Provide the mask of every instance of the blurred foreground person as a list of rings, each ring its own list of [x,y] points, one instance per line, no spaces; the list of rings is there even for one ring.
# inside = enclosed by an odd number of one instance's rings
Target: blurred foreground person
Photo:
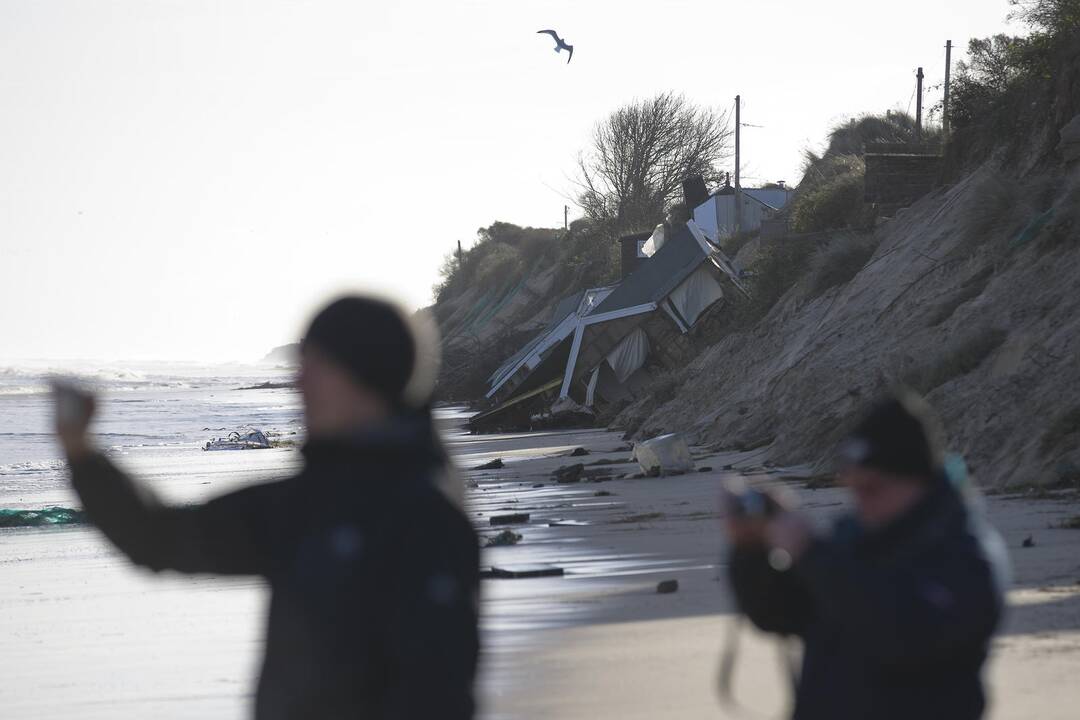
[[[841,446],[839,480],[852,492],[853,514],[840,519],[829,536],[815,536],[805,518],[786,508],[782,499],[753,493],[728,496],[727,530],[732,546],[730,577],[739,608],[763,631],[803,638],[804,654],[795,699],[795,720],[979,718],[986,707],[980,672],[1002,611],[1006,564],[1002,542],[956,487],[964,481],[947,473],[929,411],[919,398],[899,394],[876,405]]]
[[[348,296],[328,306],[314,318],[303,343],[299,380],[308,430],[304,470],[294,478],[240,490],[195,507],[167,507],[93,448],[85,430],[93,414],[93,399],[70,388],[57,388],[57,431],[69,459],[73,483],[89,515],[111,541],[140,566],[191,573],[249,574],[265,576],[272,592],[255,716],[260,720],[304,718],[468,719],[473,715],[472,689],[477,657],[478,542],[468,521],[437,487],[449,464],[427,408],[435,376],[437,338],[388,302]]]

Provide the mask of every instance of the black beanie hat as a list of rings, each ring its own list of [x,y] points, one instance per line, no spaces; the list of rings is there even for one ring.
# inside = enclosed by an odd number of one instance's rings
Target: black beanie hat
[[[438,340],[432,337],[434,330],[406,315],[404,311],[391,302],[371,297],[345,296],[331,303],[318,313],[312,321],[303,341],[303,347],[314,346],[347,369],[358,382],[378,393],[394,407],[419,407],[429,402],[434,380]]]
[[[915,394],[905,391],[899,391],[875,404],[842,444],[839,451],[841,463],[867,467],[891,473],[933,479],[940,471],[943,463],[936,420],[927,404]]]

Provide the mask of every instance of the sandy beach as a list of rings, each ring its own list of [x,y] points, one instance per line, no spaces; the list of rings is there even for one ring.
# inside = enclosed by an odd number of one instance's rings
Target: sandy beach
[[[450,430],[447,437],[466,484],[467,510],[482,536],[496,535],[491,514],[530,513],[518,545],[485,549],[484,565],[507,567],[544,562],[564,569],[564,577],[485,580],[482,590],[483,660],[478,693],[484,718],[573,718],[746,717],[720,707],[715,688],[720,647],[734,617],[722,563],[716,490],[725,475],[741,472],[760,482],[786,482],[821,524],[845,506],[841,489],[808,490],[795,476],[800,469],[762,470],[753,453],[712,455],[696,448],[698,473],[666,478],[612,479],[637,470],[619,433],[595,430],[471,436]],[[261,644],[265,591],[257,580],[156,575],[133,568],[90,527],[0,530],[0,627],[8,641],[0,645],[0,702],[12,718],[247,718]],[[1073,681],[1080,668],[1080,531],[1050,528],[1080,511],[1074,495],[1036,499],[1001,496],[988,498],[989,514],[1008,542],[1016,571],[1007,624],[996,644],[989,674],[994,718],[1074,718],[1080,690]],[[122,461],[173,502],[190,501],[285,474],[298,466],[299,454],[290,449],[220,454],[173,449],[165,456],[135,453]],[[780,717],[789,697],[775,641],[744,628],[736,682],[738,701],[765,717]],[[556,468],[581,462],[592,479],[561,485],[550,476]],[[680,584],[676,594],[657,594],[656,583],[673,578]],[[502,469],[471,470],[496,458],[504,460]],[[585,448],[587,456],[568,457],[575,448]],[[1036,546],[1020,547],[1029,535]]]
[[[589,432],[547,438],[545,452],[556,455],[582,446],[591,452],[585,457],[549,457],[518,462],[505,452],[505,469],[469,473],[479,484],[474,513],[510,508],[533,512],[520,544],[488,553],[488,563],[543,560],[566,568],[566,577],[540,580],[493,580],[487,584],[488,602],[501,602],[512,586],[518,602],[537,602],[550,626],[526,634],[512,650],[499,655],[502,683],[485,694],[490,718],[567,718],[748,717],[720,705],[716,688],[720,648],[735,616],[721,561],[724,552],[718,524],[717,487],[726,474],[742,472],[756,482],[783,482],[800,498],[803,508],[824,525],[847,504],[844,490],[836,488],[809,490],[802,481],[782,478],[796,472],[757,468],[753,454],[701,454],[696,464],[713,470],[675,477],[628,479],[558,485],[549,476],[554,469],[574,462],[605,463],[628,459],[617,434]],[[992,719],[1073,718],[1080,691],[1073,680],[1080,671],[1080,531],[1052,527],[1080,512],[1080,500],[1075,493],[1038,499],[1010,496],[987,497],[987,511],[1008,544],[1014,570],[1007,620],[995,643],[988,674]],[[781,717],[790,697],[776,641],[744,626],[735,683],[737,700],[754,716]],[[655,591],[658,581],[678,579],[679,592],[661,595]],[[620,474],[637,471],[633,465],[593,465]],[[545,527],[554,518],[587,524]],[[1029,535],[1036,545],[1021,547]]]

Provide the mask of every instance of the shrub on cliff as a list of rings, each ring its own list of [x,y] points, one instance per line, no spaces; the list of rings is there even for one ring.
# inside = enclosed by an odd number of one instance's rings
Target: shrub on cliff
[[[791,226],[795,232],[804,233],[859,227],[866,224],[867,214],[863,204],[865,165],[862,157],[850,154],[843,154],[811,159],[808,163],[803,181],[793,203],[791,213]]]
[[[437,302],[445,300],[473,287],[488,290],[514,282],[520,281],[527,269],[538,265],[557,248],[557,238],[562,232],[554,229],[522,227],[509,223],[497,221],[487,228],[477,230],[477,239],[472,247],[459,253],[455,251],[447,254],[440,269],[440,282],[434,287],[434,295]]]
[[[1011,17],[1027,24],[1032,30],[1027,36],[998,35],[970,40],[967,58],[959,62],[952,87],[949,117],[954,133],[952,139],[954,159],[963,159],[966,163],[979,162],[1000,147],[1003,139],[1011,140],[1006,149],[1017,150],[1037,137],[1034,127],[1049,121],[1055,130],[1080,110],[1080,0],[1009,0],[1014,9]],[[1047,142],[1052,146],[1057,140],[1052,132]]]

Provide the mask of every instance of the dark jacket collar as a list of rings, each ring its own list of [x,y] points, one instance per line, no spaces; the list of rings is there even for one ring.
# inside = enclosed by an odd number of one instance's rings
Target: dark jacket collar
[[[446,464],[445,451],[428,414],[424,413],[398,415],[381,424],[339,436],[313,438],[308,440],[301,450],[310,469],[344,463],[391,463],[409,468],[432,468]]]
[[[853,520],[853,532],[856,545],[862,550],[873,554],[890,555],[916,551],[926,545],[935,543],[947,534],[966,523],[967,508],[959,493],[948,478],[943,475],[936,479],[927,494],[914,506],[895,521],[880,529],[867,530]]]

